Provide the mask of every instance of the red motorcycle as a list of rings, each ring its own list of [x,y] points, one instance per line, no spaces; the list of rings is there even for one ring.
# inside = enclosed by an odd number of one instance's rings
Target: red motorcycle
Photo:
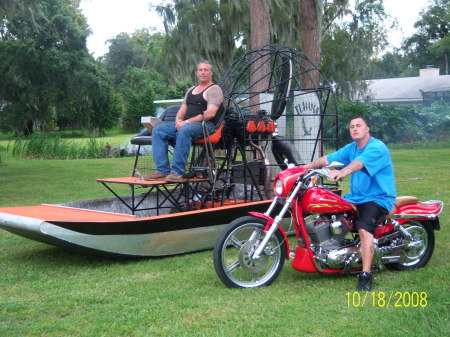
[[[286,259],[293,258],[292,267],[303,272],[339,273],[344,274],[360,271],[362,267],[362,259],[359,251],[360,241],[358,233],[355,227],[356,207],[342,198],[337,194],[336,185],[327,185],[322,182],[331,170],[344,165],[334,162],[325,168],[306,171],[303,167],[291,167],[279,173],[275,178],[273,185],[275,197],[265,214],[250,211],[250,215],[239,218],[227,225],[220,235],[214,247],[214,265],[218,276],[226,286],[236,288],[250,288],[271,284],[280,273]],[[373,261],[373,270],[382,270],[386,266],[401,270],[423,267],[427,264],[433,253],[435,242],[434,230],[440,230],[439,216],[444,206],[442,201],[419,202],[416,197],[397,197],[395,209],[387,216],[387,220],[379,225],[375,233],[375,253]],[[290,216],[294,226],[297,245],[295,249],[290,249],[288,238],[280,223]]]

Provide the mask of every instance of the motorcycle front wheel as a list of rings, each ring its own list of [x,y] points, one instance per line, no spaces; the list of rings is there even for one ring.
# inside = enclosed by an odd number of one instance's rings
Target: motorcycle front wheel
[[[281,271],[286,257],[286,244],[283,236],[279,230],[274,233],[268,242],[260,257],[256,259],[252,258],[253,254],[265,236],[264,229],[267,221],[263,219],[250,216],[246,216],[235,220],[226,226],[220,235],[215,245],[213,253],[214,265],[217,274],[221,281],[227,286],[231,288],[253,288],[271,284],[277,277]]]
[[[428,221],[417,221],[411,220],[401,225],[409,232],[412,237],[412,240],[402,239],[403,243],[405,247],[400,255],[400,261],[392,265],[393,268],[399,270],[405,270],[423,267],[428,263],[434,251],[435,241],[434,231],[431,225]]]

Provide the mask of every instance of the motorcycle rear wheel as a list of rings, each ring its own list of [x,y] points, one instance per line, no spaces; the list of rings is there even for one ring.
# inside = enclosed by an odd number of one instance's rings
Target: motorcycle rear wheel
[[[399,262],[393,264],[392,267],[398,270],[406,270],[424,267],[428,262],[433,254],[435,243],[435,238],[433,229],[428,221],[417,221],[411,220],[401,225],[413,236],[413,240],[408,243],[408,247],[402,252]]]
[[[217,274],[221,281],[227,286],[231,288],[253,288],[271,284],[277,277],[281,271],[286,257],[286,244],[283,236],[279,230],[274,233],[261,255],[259,259],[252,259],[251,256],[265,236],[264,228],[267,222],[266,220],[250,216],[246,216],[235,220],[226,226],[220,235],[215,245],[213,253],[214,265]]]

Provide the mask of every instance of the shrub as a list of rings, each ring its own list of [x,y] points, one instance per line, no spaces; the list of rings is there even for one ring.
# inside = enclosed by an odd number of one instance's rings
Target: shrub
[[[371,135],[388,143],[405,143],[418,142],[428,140],[444,140],[449,138],[450,134],[450,108],[448,104],[442,101],[435,102],[431,107],[427,107],[411,105],[395,105],[369,104],[360,102],[346,101],[339,102],[339,138],[341,145],[350,142],[351,140],[348,130],[348,125],[352,117],[359,115],[367,117],[371,125]]]
[[[27,138],[23,137],[16,140],[8,145],[8,150],[13,156],[18,157],[56,159],[69,159],[92,158],[105,157],[105,144],[100,142],[95,138],[90,138],[87,140],[78,141],[62,138],[60,134],[35,133]]]

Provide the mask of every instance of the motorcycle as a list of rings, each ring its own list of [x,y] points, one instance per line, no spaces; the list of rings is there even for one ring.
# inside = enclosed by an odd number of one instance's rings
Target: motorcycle
[[[293,259],[292,266],[296,270],[312,273],[334,273],[345,274],[359,272],[362,268],[362,259],[360,253],[360,239],[355,227],[356,207],[339,196],[338,184],[324,184],[324,180],[331,170],[342,167],[341,163],[333,162],[327,167],[307,171],[302,167],[290,167],[276,175],[273,184],[275,198],[265,213],[250,212],[248,216],[241,217],[228,224],[218,237],[213,251],[214,267],[219,278],[227,286],[233,288],[252,288],[271,284],[279,275],[286,259]],[[382,270],[387,267],[399,270],[406,270],[425,266],[432,256],[435,243],[434,230],[440,230],[439,215],[444,207],[444,202],[436,200],[421,202],[415,197],[397,197],[395,207],[383,223],[379,224],[374,236],[374,247],[373,270]],[[291,250],[286,233],[279,224],[290,215],[295,230],[296,248]]]

